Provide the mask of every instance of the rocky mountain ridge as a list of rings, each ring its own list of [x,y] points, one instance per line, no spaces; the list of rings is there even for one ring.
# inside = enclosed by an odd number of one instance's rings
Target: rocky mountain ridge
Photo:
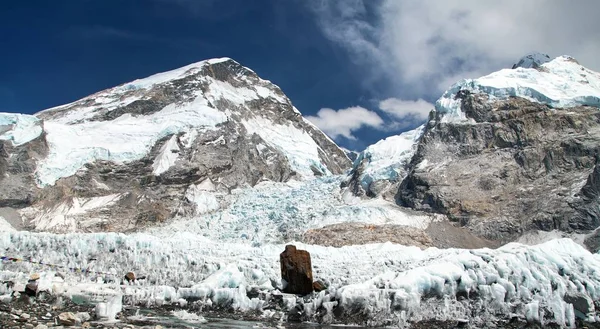
[[[214,192],[229,193],[234,189],[255,185],[264,180],[282,182],[343,173],[351,164],[344,152],[316,127],[303,118],[279,88],[231,59],[225,58],[205,61],[129,83],[100,92],[73,103],[43,111],[33,116],[5,114],[0,115],[0,198],[1,216],[12,219],[13,226],[58,232],[98,230],[122,231],[163,222],[177,215],[198,214],[216,209],[220,204],[206,193]]]
[[[478,79],[461,81],[450,88],[438,101],[425,126],[396,137],[411,136],[412,143],[408,143],[388,161],[397,163],[394,168],[403,175],[382,175],[374,180],[369,172],[379,165],[371,159],[372,150],[366,150],[360,163],[355,163],[352,177],[348,183],[358,195],[379,196],[416,210],[443,214],[459,228],[464,228],[482,238],[503,243],[517,240],[523,236],[538,232],[562,232],[557,235],[587,235],[586,245],[594,250],[598,247],[594,231],[600,225],[598,171],[600,136],[600,74],[587,69],[568,56],[560,57],[546,63],[535,56],[526,56],[512,69],[503,70]],[[379,154],[389,154],[385,147],[379,146]]]

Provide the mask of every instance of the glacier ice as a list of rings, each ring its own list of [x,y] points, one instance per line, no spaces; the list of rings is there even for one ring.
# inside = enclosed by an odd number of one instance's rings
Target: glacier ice
[[[233,242],[243,241],[259,244],[277,242],[299,238],[306,230],[344,222],[359,222],[371,224],[392,224],[410,226],[424,229],[435,218],[427,215],[408,214],[396,205],[380,199],[364,200],[357,199],[347,200],[339,187],[345,177],[339,176],[326,176],[307,181],[290,181],[285,183],[266,181],[260,183],[253,187],[234,189],[229,196],[215,192],[211,182],[207,181],[191,186],[186,193],[186,198],[196,204],[196,215],[178,218],[174,221],[163,226],[147,229],[147,233],[157,236],[170,236],[174,234],[194,233],[213,240]]]
[[[414,129],[395,136],[391,136],[376,143],[368,147],[361,153],[355,161],[353,171],[364,161],[364,167],[361,172],[360,182],[365,191],[373,181],[384,180],[399,181],[403,179],[405,175],[405,171],[404,167],[410,162],[416,150],[416,145],[424,130],[424,124]]]
[[[559,239],[535,246],[527,246],[515,243],[493,250],[487,249],[471,250],[430,248],[425,250],[388,243],[333,248],[295,243],[298,247],[309,251],[312,255],[315,277],[329,283],[329,289],[313,295],[310,303],[304,305],[308,315],[318,316],[318,309],[330,310],[337,308],[336,314],[352,311],[354,319],[364,317],[369,324],[400,325],[408,321],[427,320],[468,319],[475,325],[508,315],[522,319],[568,326],[574,325],[574,307],[563,300],[567,293],[580,293],[596,301],[600,296],[600,256],[591,253],[569,239]],[[94,295],[96,302],[107,303],[120,294],[132,301],[149,305],[180,304],[182,299],[199,300],[207,305],[227,306],[242,311],[261,311],[265,301],[248,297],[247,292],[255,287],[276,295],[281,283],[279,273],[279,254],[284,248],[284,244],[267,244],[257,247],[246,244],[213,241],[191,234],[162,238],[140,233],[128,235],[109,233],[59,235],[28,232],[0,233],[0,247],[7,253],[29,259],[99,271],[105,274],[60,273],[65,279],[56,280],[53,269],[26,262],[1,263],[0,280],[26,280],[27,272],[41,272],[43,284],[68,296]],[[123,273],[131,270],[146,276],[146,280],[123,286],[118,282]],[[290,300],[290,308],[300,300]]]
[[[36,117],[31,115],[11,113],[4,113],[0,112],[0,140],[6,140],[11,142],[15,147],[26,143],[40,136],[43,132],[42,121]]]
[[[563,108],[584,105],[600,107],[600,74],[587,69],[568,56],[562,56],[541,65],[538,69],[519,67],[515,69],[504,69],[480,78],[462,80],[451,86],[436,103],[435,108],[438,113],[442,114],[442,122],[465,122],[469,121],[461,110],[461,100],[455,97],[460,90],[466,90],[476,93],[484,93],[490,96],[490,101],[506,99],[513,96],[522,97],[534,102],[543,103],[555,108]]]

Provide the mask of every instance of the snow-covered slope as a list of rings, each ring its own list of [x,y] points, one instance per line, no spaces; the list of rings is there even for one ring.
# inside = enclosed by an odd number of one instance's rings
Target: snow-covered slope
[[[402,180],[407,172],[405,167],[415,153],[417,142],[423,132],[424,126],[419,126],[418,128],[381,140],[370,146],[360,153],[354,164],[354,171],[358,166],[362,165],[360,182],[365,191],[371,183],[378,180]]]
[[[85,164],[99,160],[105,160],[122,163],[138,160],[149,154],[152,147],[162,138],[183,134],[202,133],[228,121],[238,121],[245,127],[250,135],[256,133],[268,144],[280,151],[288,160],[291,167],[303,177],[313,177],[312,166],[319,168],[323,173],[331,173],[319,157],[321,147],[303,127],[289,123],[278,124],[279,119],[270,115],[265,111],[256,111],[255,107],[260,103],[270,102],[270,107],[278,104],[292,114],[299,114],[279,89],[268,81],[260,79],[250,70],[227,58],[219,58],[200,62],[167,72],[158,74],[97,93],[76,102],[42,111],[36,115],[45,120],[44,126],[50,150],[49,156],[39,164],[36,174],[40,186],[52,185],[60,178],[71,176]],[[172,161],[156,160],[162,164],[153,172],[158,176],[168,169],[175,159],[171,156]],[[215,70],[231,69],[228,79],[222,79]],[[176,94],[172,102],[167,102],[160,108],[161,101],[168,96],[167,92]],[[126,109],[137,106],[146,108]],[[292,146],[301,144],[302,148]]]
[[[343,173],[351,164],[343,151],[321,131],[306,120],[277,86],[261,78],[253,71],[228,58],[203,61],[105,90],[68,104],[39,112],[35,116],[15,114],[0,114],[0,183],[0,206],[17,204],[23,223],[39,230],[61,232],[100,230],[124,230],[195,213],[219,210],[212,206],[207,208],[197,204],[205,193],[187,192],[207,179],[214,183],[215,190],[226,195],[235,189],[253,186],[262,181],[312,180],[317,177]],[[83,200],[105,200],[104,196],[114,201],[97,207],[77,207]],[[111,195],[123,196],[114,200]]]
[[[455,97],[460,90],[465,90],[475,93],[483,93],[489,95],[490,101],[507,99],[514,96],[560,108],[570,107],[581,105],[600,107],[600,74],[584,67],[571,57],[567,56],[562,56],[541,65],[538,69],[519,67],[512,69],[504,69],[480,78],[463,80],[450,87],[436,103],[436,111],[444,116],[442,120],[455,122],[468,121],[461,109],[461,100]]]

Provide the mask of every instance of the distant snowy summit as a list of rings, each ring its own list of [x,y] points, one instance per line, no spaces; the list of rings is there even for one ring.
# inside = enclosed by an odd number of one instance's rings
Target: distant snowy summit
[[[561,56],[537,66],[544,57],[543,55],[528,55],[518,62],[524,66],[518,66],[514,69],[504,69],[476,79],[466,79],[458,82],[450,87],[435,104],[436,111],[441,114],[444,121],[460,122],[469,120],[461,109],[461,98],[456,96],[460,92],[480,93],[487,95],[490,102],[507,99],[511,97],[520,97],[530,101],[548,105],[554,108],[565,108],[582,105],[600,107],[600,74],[590,70],[581,65],[573,58],[569,56]]]
[[[551,59],[549,55],[537,52],[534,52],[529,54],[522,57],[517,63],[512,66],[512,69],[521,68],[538,68],[542,65],[550,61]]]

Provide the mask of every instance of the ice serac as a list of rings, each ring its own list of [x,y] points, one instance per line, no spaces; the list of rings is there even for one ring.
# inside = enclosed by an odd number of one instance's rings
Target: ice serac
[[[416,209],[445,214],[458,225],[481,237],[502,242],[512,241],[529,232],[542,231],[557,231],[563,234],[588,234],[600,226],[598,187],[598,161],[600,154],[600,75],[583,67],[572,58],[563,55],[536,68],[517,68],[513,70],[503,70],[478,79],[462,81],[451,87],[437,102],[435,115],[428,122],[409,166],[409,172],[397,192],[396,199],[399,204]],[[590,240],[589,245],[598,245]]]
[[[304,119],[279,87],[261,78],[253,71],[228,58],[221,58],[199,62],[171,71],[154,75],[99,92],[72,103],[42,111],[34,116],[18,115],[0,115],[0,179],[19,181],[23,191],[12,191],[3,186],[0,190],[0,207],[18,205],[24,223],[31,223],[34,228],[53,231],[104,230],[121,230],[156,224],[174,217],[201,213],[215,209],[197,204],[202,192],[189,192],[206,179],[214,182],[214,191],[227,194],[237,188],[253,186],[262,181],[312,180],[316,177],[343,173],[351,164],[342,150],[317,128]],[[119,193],[119,198],[94,209],[76,206],[83,200],[108,197]],[[10,162],[22,163],[25,158],[31,159],[9,172]],[[15,159],[14,152],[20,152],[24,155]]]

